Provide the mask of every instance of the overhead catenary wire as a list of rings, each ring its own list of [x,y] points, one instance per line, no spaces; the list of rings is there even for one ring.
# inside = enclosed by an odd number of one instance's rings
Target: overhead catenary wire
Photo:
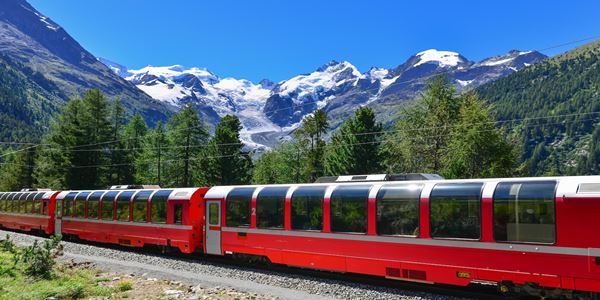
[[[243,156],[249,156],[249,153],[237,153],[231,155],[211,156],[193,157],[182,159],[161,160],[161,162],[171,163],[187,161],[196,161],[210,159],[235,157],[240,155]],[[138,162],[129,163],[107,164],[84,165],[78,166],[70,166],[66,169],[75,169],[96,168],[107,167],[130,166],[140,164],[139,160]],[[400,141],[421,141],[429,139],[452,136],[456,135],[458,133],[447,133],[447,134],[423,136],[419,137],[397,139],[399,138],[388,138],[388,140]],[[579,122],[590,121],[596,121],[600,120],[600,116],[597,117],[586,119],[556,122],[547,124],[530,124],[524,127],[528,128],[531,127],[538,127],[550,125],[561,124],[579,121]],[[343,145],[350,146],[358,146],[362,145],[379,144],[383,142],[381,140],[372,141],[355,143],[349,143],[343,142]],[[0,165],[17,165],[25,167],[35,167],[35,166],[12,162],[7,163],[0,163]],[[493,128],[491,129],[485,129],[470,131],[475,133],[490,132],[498,130],[498,128]],[[572,138],[590,135],[590,133],[581,133],[568,136]],[[154,158],[141,161],[144,163],[150,163],[155,162]]]
[[[397,132],[410,132],[432,130],[444,128],[445,129],[451,129],[458,126],[472,126],[490,124],[499,124],[523,122],[568,117],[573,117],[591,115],[596,115],[600,114],[600,111],[596,111],[592,112],[564,114],[526,118],[521,118],[506,120],[457,124],[442,126],[435,126],[414,128],[402,129],[395,129],[376,131],[358,133],[340,134],[343,136],[353,136],[376,135]],[[51,150],[67,152],[90,152],[119,151],[152,150],[164,149],[195,148],[204,148],[212,146],[239,146],[246,145],[242,142],[239,143],[207,143],[199,145],[180,145],[174,146],[154,147],[120,148],[103,148],[81,149],[72,149],[71,147],[63,148],[42,148],[43,151],[51,151]],[[557,123],[552,123],[538,124],[542,126],[559,124],[571,121],[564,120]],[[50,145],[48,144],[38,144],[41,145]]]

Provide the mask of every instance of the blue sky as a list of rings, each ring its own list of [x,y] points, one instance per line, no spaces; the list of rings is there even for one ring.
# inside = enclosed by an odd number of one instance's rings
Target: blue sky
[[[308,0],[297,1],[271,0],[223,0],[213,1],[179,0],[29,0],[32,5],[61,25],[87,49],[97,56],[104,57],[132,68],[180,64],[187,66],[205,67],[222,77],[245,78],[256,82],[264,78],[279,81],[301,73],[308,73],[330,60],[348,60],[364,72],[373,66],[394,67],[405,61],[412,54],[431,48],[456,51],[474,61],[514,49],[525,50],[540,49],[592,36],[600,36],[600,1],[480,1]],[[543,51],[550,55],[565,51],[577,45]]]

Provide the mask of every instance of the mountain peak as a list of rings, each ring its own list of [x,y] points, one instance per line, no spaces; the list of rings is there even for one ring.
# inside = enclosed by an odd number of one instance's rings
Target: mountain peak
[[[427,63],[433,63],[438,65],[441,67],[454,67],[458,65],[467,61],[463,56],[456,52],[448,51],[442,51],[435,49],[429,49],[416,54],[415,57],[419,59],[413,66],[414,67]]]

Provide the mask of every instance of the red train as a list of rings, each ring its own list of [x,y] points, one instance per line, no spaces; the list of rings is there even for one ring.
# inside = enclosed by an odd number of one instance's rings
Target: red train
[[[139,247],[151,244],[177,248],[185,253],[199,252],[212,255],[233,255],[256,256],[277,264],[386,277],[392,279],[466,286],[471,283],[496,283],[502,292],[514,292],[554,298],[599,299],[600,288],[600,176],[458,180],[371,181],[378,176],[344,176],[333,182],[308,184],[240,186],[219,186],[210,188],[9,193],[0,193],[0,226],[23,230],[39,230],[49,234],[73,235],[81,239]]]

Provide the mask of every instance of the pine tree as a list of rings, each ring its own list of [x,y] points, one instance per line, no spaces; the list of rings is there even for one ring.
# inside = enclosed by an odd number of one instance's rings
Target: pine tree
[[[168,123],[168,135],[170,142],[169,160],[164,163],[168,163],[167,174],[168,181],[164,181],[166,184],[181,187],[191,186],[193,182],[192,170],[193,162],[198,160],[208,140],[209,135],[207,129],[200,119],[198,114],[191,105],[185,105],[180,112],[172,116]]]
[[[450,136],[452,128],[456,123],[460,110],[462,98],[454,96],[455,90],[451,85],[446,84],[444,76],[439,76],[427,85],[426,89],[415,103],[410,104],[401,111],[399,120],[396,124],[394,132],[385,137],[382,147],[382,154],[385,158],[384,164],[388,172],[393,173],[401,172],[433,173],[440,172],[443,166],[443,158]]]
[[[251,178],[252,162],[248,154],[243,152],[243,145],[240,139],[240,130],[243,128],[237,116],[227,115],[221,119],[215,130],[215,134],[210,143],[210,146],[207,152],[208,162],[208,171],[204,175],[207,184],[212,185],[226,185],[245,184],[249,183]]]
[[[165,166],[164,162],[167,152],[170,148],[169,140],[163,124],[159,121],[156,125],[156,127],[149,132],[144,139],[142,152],[135,162],[135,182],[143,184],[151,184],[162,185],[164,174]]]
[[[303,119],[301,128],[298,129],[295,133],[296,137],[302,141],[302,143],[307,145],[308,149],[306,152],[308,157],[307,171],[311,176],[311,181],[313,181],[324,174],[324,152],[326,144],[322,137],[327,131],[329,127],[326,114],[322,109],[318,109],[311,115]]]
[[[34,166],[37,153],[37,146],[24,146],[26,147],[14,151],[10,154],[6,154],[10,157],[0,169],[1,178],[0,176],[0,190],[5,191],[15,191],[23,188],[34,187],[36,184],[34,176]]]
[[[109,142],[112,136],[108,105],[105,97],[98,89],[90,90],[80,99],[72,99],[55,118],[49,131],[43,139],[43,143],[47,145],[40,153],[36,162],[35,173],[39,186],[57,189],[89,189],[105,187],[108,183],[106,179],[108,171],[107,166],[110,162]]]
[[[514,174],[518,157],[514,144],[510,142],[502,130],[494,126],[494,120],[489,109],[476,93],[470,92],[463,95],[462,107],[458,116],[458,124],[452,128],[450,139],[444,158],[444,167],[441,173],[445,178],[474,178],[497,177],[508,177]]]
[[[331,142],[327,145],[325,157],[325,168],[326,174],[335,176],[357,174],[370,174],[380,172],[380,157],[379,148],[382,125],[376,122],[373,110],[367,107],[363,107],[355,110],[355,116],[347,121],[332,135]]]
[[[124,137],[125,151],[121,151],[122,155],[127,163],[126,167],[127,171],[125,178],[124,176],[125,183],[141,183],[139,182],[135,182],[135,174],[138,173],[136,169],[135,163],[142,156],[144,144],[144,139],[147,133],[147,125],[140,114],[136,113],[125,127],[123,137]]]
[[[310,174],[306,172],[307,158],[305,154],[306,147],[300,144],[300,141],[283,142],[273,149],[263,154],[255,163],[253,173],[253,184],[276,184],[299,183],[309,182],[310,178]]]
[[[97,89],[92,89],[87,92],[82,99],[83,105],[83,109],[80,115],[80,121],[83,131],[83,136],[77,136],[78,142],[76,145],[78,149],[91,151],[78,151],[73,153],[71,162],[73,166],[71,173],[73,177],[70,183],[70,187],[77,189],[82,189],[101,188],[111,183],[106,181],[106,175],[109,169],[106,165],[110,164],[110,147],[108,142],[113,138],[111,125],[109,104],[103,93]]]
[[[110,170],[107,174],[108,176],[107,181],[110,185],[131,184],[131,166],[127,164],[131,162],[128,158],[127,152],[123,151],[127,142],[124,138],[123,133],[123,128],[126,122],[125,111],[121,99],[117,99],[112,103],[111,112],[111,139],[112,139],[111,143],[107,145],[110,150]]]

